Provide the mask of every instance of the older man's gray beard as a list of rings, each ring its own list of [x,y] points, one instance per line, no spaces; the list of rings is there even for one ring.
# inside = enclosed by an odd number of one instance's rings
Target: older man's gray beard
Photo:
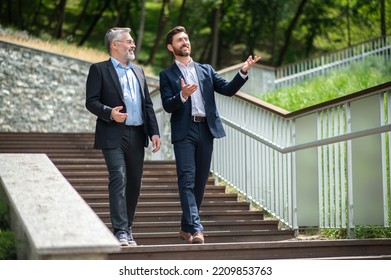
[[[135,54],[133,53],[129,54],[128,55],[128,60],[131,61],[135,60]]]

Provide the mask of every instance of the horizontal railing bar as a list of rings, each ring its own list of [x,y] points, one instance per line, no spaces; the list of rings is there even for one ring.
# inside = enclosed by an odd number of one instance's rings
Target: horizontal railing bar
[[[253,133],[247,129],[240,126],[228,120],[223,117],[221,117],[224,123],[233,128],[256,140],[277,151],[283,154],[290,153],[310,148],[323,146],[325,145],[338,143],[344,141],[350,140],[361,137],[378,134],[386,132],[391,131],[391,124],[369,129],[356,132],[348,133],[342,135],[314,141],[303,144],[295,145],[287,147],[283,147],[272,142],[261,136],[257,135]]]
[[[343,135],[331,137],[326,139],[318,140],[308,143],[293,146],[284,148],[283,149],[282,153],[289,153],[301,150],[310,148],[323,146],[326,145],[333,144],[358,138],[382,133],[386,132],[391,131],[391,125],[386,125],[382,126],[357,132],[347,133]]]

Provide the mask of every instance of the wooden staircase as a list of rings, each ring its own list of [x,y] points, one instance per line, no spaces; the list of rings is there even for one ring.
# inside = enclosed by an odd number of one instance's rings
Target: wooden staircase
[[[249,203],[238,200],[237,194],[227,192],[224,186],[215,185],[212,177],[208,182],[202,208],[200,214],[204,226],[206,243],[201,245],[185,245],[178,237],[181,216],[176,180],[175,163],[170,161],[156,161],[154,162],[145,162],[142,190],[133,227],[135,239],[139,246],[135,247],[123,248],[120,253],[110,254],[110,259],[264,259],[317,258],[350,258],[359,256],[361,258],[389,258],[391,254],[391,240],[323,240],[297,241],[294,237],[294,231],[287,229],[279,229],[279,221],[265,220],[262,211],[251,210]],[[0,133],[0,153],[46,153],[64,176],[110,229],[107,181],[108,175],[101,151],[92,149],[94,135],[90,133]]]

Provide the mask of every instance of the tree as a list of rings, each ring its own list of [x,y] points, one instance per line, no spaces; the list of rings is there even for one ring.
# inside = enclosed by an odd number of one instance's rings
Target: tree
[[[88,5],[89,5],[90,0],[83,0],[82,6],[82,10],[75,25],[74,26],[73,31],[72,29],[71,34],[74,38],[76,35],[76,33],[85,17]]]
[[[141,15],[140,19],[140,23],[139,27],[138,36],[136,44],[137,44],[136,49],[136,56],[137,58],[139,53],[140,53],[142,46],[143,37],[144,33],[145,21],[145,12],[146,6],[145,8],[146,1],[144,0],[142,0]]]
[[[149,65],[153,63],[154,59],[159,43],[160,42],[163,35],[164,29],[166,24],[168,20],[168,7],[170,0],[163,0],[162,6],[160,12],[160,13],[155,40],[151,49],[149,57],[145,65]]]
[[[381,0],[381,7],[380,11],[381,17],[381,36],[384,37],[387,35],[386,30],[386,7],[385,0]]]
[[[214,12],[213,20],[212,33],[212,40],[213,42],[212,47],[211,60],[210,62],[213,67],[217,66],[218,53],[219,43],[219,30],[220,20],[222,5],[222,1],[219,1],[216,5],[216,6],[213,12]]]
[[[301,0],[301,1],[297,10],[285,33],[285,41],[280,51],[276,65],[279,66],[283,63],[285,55],[290,44],[291,39],[293,31],[304,9],[304,7],[308,0]]]
[[[179,16],[178,23],[179,26],[183,26],[184,25],[184,21],[186,13],[186,0],[183,0],[182,3],[180,10]]]
[[[65,17],[65,12],[66,0],[60,0],[55,10],[53,19],[54,18],[57,18],[57,22],[54,29],[53,36],[53,37],[58,39],[61,38],[62,38],[62,28]]]
[[[111,0],[105,0],[101,8],[98,12],[94,17],[89,27],[86,32],[86,33],[83,34],[82,38],[78,44],[80,46],[82,46],[91,34],[95,26],[99,20],[102,16],[102,15],[109,5]]]
[[[113,3],[115,10],[116,22],[115,20],[114,26],[127,26],[127,21],[130,17],[129,10],[130,12],[130,1],[128,0],[114,0]]]
[[[153,64],[155,71],[167,66],[166,49],[161,40],[168,26],[184,25],[192,41],[193,50],[192,55],[194,59],[204,63],[209,63],[218,68],[226,67],[241,62],[250,54],[263,55],[262,63],[275,66],[284,63],[291,63],[309,56],[317,56],[323,53],[337,50],[387,33],[387,26],[390,25],[391,0],[293,0],[289,1],[273,0],[207,0],[193,1],[183,0],[169,1],[143,0],[139,1],[127,0],[102,0],[98,1],[84,0],[0,0],[0,26],[26,30],[38,37],[43,37],[46,41],[49,37],[62,39],[66,33],[75,38],[75,43],[80,46],[86,44],[87,39],[90,46],[101,46],[102,33],[114,25],[124,25],[132,27],[137,44],[136,57],[145,56],[139,63]]]

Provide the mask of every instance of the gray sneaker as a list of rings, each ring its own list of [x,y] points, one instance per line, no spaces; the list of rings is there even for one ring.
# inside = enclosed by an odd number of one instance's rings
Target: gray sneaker
[[[137,244],[135,240],[133,238],[132,234],[132,230],[130,229],[127,235],[127,239],[129,247],[130,246],[137,246]]]
[[[122,247],[123,246],[128,246],[128,235],[126,231],[117,231],[119,232],[115,233],[115,236],[118,240]]]

